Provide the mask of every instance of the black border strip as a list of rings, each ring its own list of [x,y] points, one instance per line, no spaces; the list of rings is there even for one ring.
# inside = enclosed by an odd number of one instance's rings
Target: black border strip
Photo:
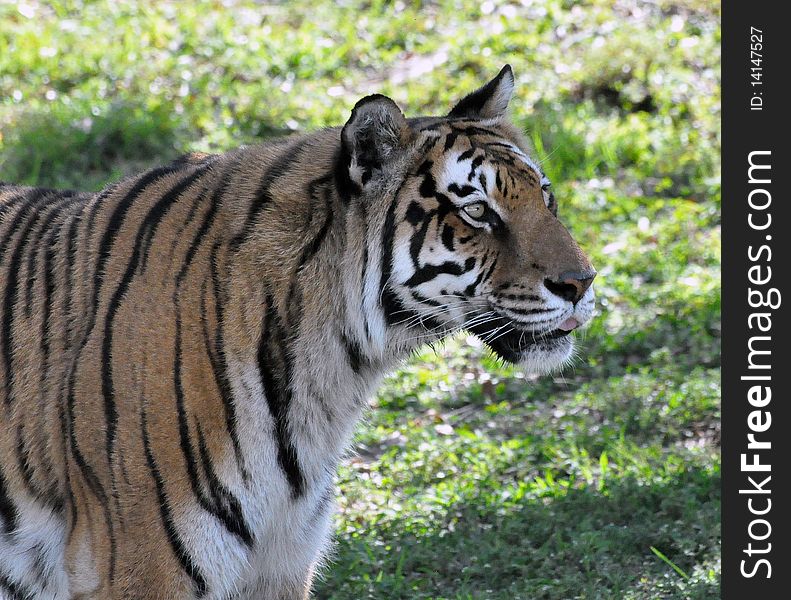
[[[723,555],[722,598],[737,600],[751,597],[765,599],[788,598],[787,544],[791,543],[788,514],[791,492],[786,465],[791,457],[791,437],[787,429],[791,421],[791,405],[786,398],[784,374],[788,367],[783,349],[788,339],[787,305],[791,303],[791,292],[788,288],[788,235],[784,230],[787,220],[788,135],[787,98],[783,91],[789,49],[787,24],[780,14],[784,3],[732,1],[723,7],[723,140],[722,150],[723,218],[723,336],[722,353]],[[774,287],[783,298],[778,308],[751,306],[760,303],[759,293],[766,299]],[[773,398],[762,407],[750,402],[750,393],[765,396],[769,387]],[[769,314],[771,329],[760,331],[755,313]],[[754,163],[771,164],[771,170],[755,170],[750,183],[750,154]],[[751,433],[756,441],[772,444],[770,448],[748,448]],[[749,470],[749,465],[757,461],[771,470]],[[750,338],[753,348],[771,353],[753,354],[750,368]],[[773,199],[765,208],[757,209],[769,195]],[[773,222],[764,229],[755,228],[766,223],[769,213]],[[750,62],[758,57],[750,51],[760,50],[760,64]],[[768,275],[771,267],[771,281],[756,283]],[[750,192],[765,189],[754,194],[751,208]],[[750,37],[756,33],[760,29],[761,39]],[[766,368],[754,368],[759,362]],[[760,79],[752,76],[760,71]]]

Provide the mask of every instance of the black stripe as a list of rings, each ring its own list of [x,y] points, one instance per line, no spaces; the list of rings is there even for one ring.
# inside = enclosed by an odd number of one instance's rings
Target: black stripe
[[[300,257],[297,264],[297,271],[301,270],[304,266],[312,257],[316,255],[330,228],[333,222],[332,197],[331,189],[327,187],[324,193],[325,206],[324,207],[324,221],[319,230],[309,244],[306,244]],[[316,194],[321,186],[327,186],[333,176],[329,174],[314,180],[310,182],[308,189],[310,198],[312,203],[317,200]]]
[[[406,120],[414,126],[418,127],[420,132],[431,131],[437,131],[446,127],[448,123],[444,120],[433,117],[411,117]],[[437,120],[426,125],[424,125],[427,121],[431,121],[435,119]]]
[[[410,255],[415,269],[419,269],[420,259],[419,261],[420,253],[424,244],[428,229],[437,211],[430,211],[424,218],[424,220],[421,226],[412,236],[410,240]]]
[[[71,485],[71,478],[69,473],[67,435],[67,423],[65,409],[61,401],[58,406],[58,414],[61,436],[61,449],[63,457],[63,471],[65,483],[66,498],[69,502],[70,510],[69,535],[67,539],[66,546],[68,547],[70,542],[71,536],[76,526],[78,518],[77,507],[76,502]]]
[[[0,462],[0,516],[3,520],[4,530],[4,534],[10,534],[16,530],[18,523],[18,511],[10,496],[8,485],[3,472],[3,466]]]
[[[42,543],[36,543],[30,551],[35,554],[31,570],[33,572],[35,581],[39,589],[46,589],[50,583],[49,581],[53,571],[53,566],[46,562],[43,545]]]
[[[468,181],[472,181],[476,171],[483,162],[485,157],[484,155],[480,155],[474,159],[471,163],[470,173],[468,175]]]
[[[50,446],[47,442],[47,433],[44,424],[33,428],[32,436],[38,436],[39,442],[39,458],[45,472],[49,477],[49,481],[36,472],[33,464],[31,464],[29,451],[24,434],[25,421],[18,422],[16,451],[18,465],[25,485],[32,497],[49,507],[55,512],[59,514],[63,511],[64,500],[58,489],[57,480],[54,475],[54,468],[49,454]],[[43,392],[40,399],[39,418],[43,419],[46,410],[45,399]],[[35,478],[45,483],[47,490],[35,482]]]
[[[493,272],[498,262],[499,257],[495,257],[495,258],[484,276],[484,280],[488,280]]]
[[[486,176],[484,172],[481,172],[478,177],[479,181],[480,184],[484,191],[484,192],[488,194],[487,184],[487,180]]]
[[[40,390],[39,407],[39,418],[43,421],[47,411],[46,406],[49,400],[47,396],[48,382],[50,375],[50,341],[53,332],[50,321],[53,308],[54,296],[56,287],[55,282],[54,264],[55,260],[55,237],[60,235],[62,230],[62,226],[54,229],[44,243],[43,280],[44,296],[42,302],[42,316],[40,336],[41,368],[39,383]],[[40,449],[42,466],[49,477],[50,485],[49,490],[45,496],[57,512],[61,512],[64,504],[64,499],[58,489],[57,478],[54,474],[55,470],[51,456],[51,448],[46,437],[47,432],[42,421],[42,425],[36,429],[36,434],[41,438]],[[64,322],[68,324],[70,320],[68,315],[64,315]]]
[[[455,183],[451,183],[448,187],[448,191],[454,194],[459,197],[465,197],[477,192],[478,192],[477,188],[467,184],[460,186]]]
[[[455,144],[458,134],[454,132],[452,132],[447,135],[443,149],[446,153]]]
[[[43,287],[44,295],[42,303],[42,322],[40,336],[40,347],[42,355],[42,362],[43,366],[41,376],[41,380],[42,391],[44,388],[44,382],[46,378],[49,365],[50,351],[50,339],[51,335],[50,318],[52,313],[55,288],[54,266],[55,250],[53,243],[56,232],[52,232],[50,236],[45,243],[43,266]],[[66,315],[65,321],[68,321],[68,315]]]
[[[216,218],[221,200],[227,191],[231,181],[232,172],[235,165],[231,165],[221,176],[219,181],[212,194],[210,204],[197,231],[191,241],[181,267],[176,278],[176,288],[179,289],[199,247],[206,235],[213,225]],[[203,191],[199,197],[199,199],[203,199]]]
[[[189,269],[202,242],[209,230],[214,224],[221,201],[231,183],[231,178],[235,164],[233,164],[223,172],[218,183],[212,192],[211,201],[208,209],[204,215],[200,225],[194,235],[185,255],[178,273],[176,276],[176,291],[180,288]],[[188,222],[192,219],[194,213],[195,205],[194,205],[187,216]],[[207,189],[204,189],[198,197],[198,200],[202,200]]]
[[[362,238],[363,242],[363,250],[360,283],[360,296],[361,300],[360,313],[363,319],[363,327],[366,339],[370,339],[370,329],[367,314],[365,310],[365,297],[366,281],[369,257],[368,242],[368,231],[367,212],[364,203],[360,203],[361,222],[364,230]]]
[[[51,243],[51,236],[53,232],[51,228],[53,221],[59,217],[67,200],[70,200],[71,196],[60,196],[55,199],[51,208],[41,226],[36,232],[32,242],[27,245],[28,250],[26,263],[27,271],[25,294],[24,315],[30,319],[32,312],[33,290],[34,285],[37,281],[37,258],[42,247],[48,245],[43,242],[45,237],[49,236],[49,242]]]
[[[203,188],[199,194],[196,194],[194,199],[186,216],[179,226],[172,238],[170,247],[169,256],[172,260],[172,257],[178,244],[182,241],[182,235],[191,224],[197,215],[198,211],[205,199],[206,194],[211,186],[208,182]]]
[[[417,226],[425,218],[426,212],[418,202],[412,201],[407,208],[405,214],[405,218],[408,222],[414,226]]]
[[[514,145],[503,142],[489,142],[485,144],[487,149],[494,148],[502,148],[508,151],[512,154],[514,153],[516,148]]]
[[[33,498],[46,505],[52,508],[55,512],[60,513],[63,507],[63,499],[58,496],[54,489],[46,490],[42,489],[34,479],[36,476],[34,468],[31,464],[29,451],[25,442],[24,433],[24,422],[20,422],[17,426],[15,451],[17,459],[17,463],[23,482],[29,493]]]
[[[274,432],[278,449],[277,458],[291,489],[292,497],[298,498],[304,493],[305,481],[300,467],[296,449],[290,435],[288,414],[292,400],[291,379],[291,365],[287,340],[287,334],[271,295],[265,297],[263,324],[257,354],[258,368],[268,407],[274,422]]]
[[[305,244],[298,260],[290,282],[287,298],[286,306],[288,306],[288,324],[293,331],[297,330],[299,326],[297,315],[301,315],[302,304],[301,290],[299,286],[299,277],[306,264],[317,254],[333,223],[333,210],[332,203],[333,199],[332,188],[328,185],[332,180],[331,173],[311,181],[308,186],[308,192],[312,207],[318,203],[318,191],[324,185],[324,220],[318,231],[309,243]],[[314,208],[311,212],[308,229],[312,229],[313,221],[313,215],[319,211]]]
[[[359,343],[345,335],[342,331],[339,335],[347,356],[348,361],[350,366],[355,373],[359,373],[363,365],[367,364],[367,359],[364,355],[361,347]]]
[[[66,238],[66,263],[64,275],[64,304],[62,312],[62,316],[66,330],[66,345],[72,345],[74,338],[72,312],[73,303],[72,290],[76,253],[77,230],[80,223],[80,216],[73,216]],[[61,382],[59,394],[58,412],[61,430],[62,447],[64,466],[65,487],[71,510],[70,536],[76,526],[78,516],[76,504],[71,484],[67,459],[68,445],[67,441],[68,433],[68,428],[64,403],[63,399],[65,382]]]
[[[174,386],[178,423],[180,447],[185,460],[188,475],[193,493],[200,504],[204,498],[199,488],[197,466],[190,438],[184,398],[184,393],[181,373],[182,365],[181,332],[181,317],[178,303],[176,303],[175,312],[175,341],[173,371],[174,375]]]
[[[467,286],[464,291],[464,295],[469,297],[474,295],[478,286],[485,277],[486,271],[485,272],[482,267],[479,273],[474,282]],[[485,261],[485,258],[483,263],[482,261],[481,268]],[[496,258],[495,260],[493,264],[496,264]]]
[[[9,600],[35,600],[35,596],[32,591],[28,589],[20,583],[14,581],[0,571],[0,592],[5,591],[10,595]]]
[[[433,165],[433,161],[427,158],[418,168],[415,175],[424,175],[430,172]]]
[[[40,215],[37,214],[27,222],[21,232],[16,246],[13,251],[9,265],[7,279],[5,283],[2,318],[2,325],[0,329],[0,342],[2,342],[2,353],[3,371],[5,375],[4,382],[4,403],[6,407],[11,407],[14,375],[13,370],[13,322],[16,314],[15,305],[18,292],[18,287],[19,268],[18,264],[21,251],[25,244],[28,233]],[[12,229],[6,239],[9,239],[16,232]]]
[[[272,199],[271,188],[278,179],[287,172],[302,149],[307,144],[307,139],[301,139],[284,149],[280,155],[268,167],[261,178],[257,191],[249,208],[247,216],[241,232],[231,240],[231,249],[236,250],[247,239],[257,223],[261,211]]]
[[[424,156],[427,154],[437,146],[441,136],[432,136],[424,141],[419,149],[418,154]]]
[[[19,291],[19,268],[23,253],[29,241],[27,237],[45,213],[39,210],[24,224],[8,264],[8,277],[5,283],[2,322],[0,331],[2,342],[2,356],[5,375],[4,402],[6,406],[10,406],[12,402],[14,373],[13,368],[15,306]],[[53,218],[61,204],[66,199],[60,198],[54,201],[52,206],[47,207],[49,211],[45,219],[45,225]]]
[[[179,432],[180,447],[184,456],[191,488],[200,506],[215,517],[232,533],[238,536],[248,546],[252,545],[253,539],[245,523],[238,500],[219,483],[212,469],[207,471],[205,459],[204,466],[212,494],[217,498],[222,498],[224,502],[217,501],[213,504],[207,499],[200,488],[198,474],[196,458],[191,440],[185,404],[185,397],[182,379],[182,332],[181,315],[177,289],[174,293],[175,315],[175,342],[173,371],[174,375],[174,385]]]
[[[342,142],[334,160],[334,174],[335,186],[339,196],[344,204],[349,204],[352,197],[360,194],[362,190],[359,184],[352,180],[350,176],[351,161],[352,157],[347,147]]]
[[[132,280],[141,258],[142,242],[148,227],[152,228],[151,236],[154,235],[157,228],[168,212],[184,191],[193,185],[207,169],[208,165],[202,165],[171,187],[165,195],[160,198],[147,214],[137,233],[132,254],[122,278],[110,300],[105,319],[102,346],[101,381],[106,423],[106,451],[109,464],[112,465],[118,417],[113,382],[112,348],[113,322],[122,300]]]
[[[98,214],[101,209],[105,207],[104,201],[112,195],[120,186],[122,182],[117,182],[108,186],[92,199],[92,202],[85,205],[82,212],[87,212],[87,218],[83,215],[81,222],[85,224],[84,230],[81,236],[84,241],[84,252],[87,254],[94,250],[94,231]],[[96,314],[95,314],[98,301],[98,290],[103,273],[100,271],[95,271],[90,281],[92,285],[89,293],[85,292],[86,302],[93,298],[89,315],[89,324],[85,331],[91,331],[95,321]],[[86,283],[90,279],[86,277]]]
[[[202,321],[204,332],[204,343],[206,347],[215,381],[223,404],[226,426],[232,441],[236,458],[244,481],[248,481],[250,476],[246,468],[238,436],[236,410],[232,389],[227,373],[227,367],[223,331],[224,296],[219,274],[217,260],[217,252],[221,246],[221,242],[216,242],[212,248],[209,259],[215,310],[216,323],[213,344],[209,338],[205,310],[205,304],[203,304],[202,315]]]
[[[441,306],[441,303],[435,300],[433,300],[413,290],[410,294],[416,302],[430,306],[438,307]],[[441,292],[444,295],[448,295],[446,290],[443,289]]]
[[[509,300],[526,301],[541,301],[541,297],[537,295],[531,294],[498,294],[498,298]]]
[[[37,210],[39,205],[53,191],[45,189],[34,188],[27,193],[24,197],[24,204],[20,210],[15,213],[14,218],[9,225],[5,228],[6,234],[0,241],[0,263],[1,263],[8,245],[20,226],[24,220],[32,211]]]
[[[418,269],[405,283],[406,286],[413,287],[422,284],[435,278],[441,274],[447,274],[455,276],[459,276],[469,271],[473,268],[476,261],[475,257],[469,257],[463,266],[450,260],[438,265],[428,264]]]
[[[132,186],[120,200],[118,200],[103,233],[98,250],[98,255],[94,272],[99,280],[103,279],[104,269],[116,237],[121,229],[127,213],[133,204],[147,189],[151,185],[174,173],[182,170],[167,166],[150,170],[137,178]],[[112,194],[117,186],[112,186],[100,194],[93,206],[89,219],[87,235],[91,236],[94,223],[99,210],[102,206],[102,200]],[[98,303],[99,288],[94,291],[93,305],[95,310]]]
[[[477,126],[466,126],[460,127],[456,125],[451,125],[452,130],[462,135],[473,136],[485,136],[502,137],[502,134],[496,131]]]
[[[66,405],[69,442],[74,460],[84,477],[90,490],[97,498],[101,504],[110,542],[109,571],[110,580],[114,577],[116,556],[116,541],[113,522],[107,495],[102,484],[93,468],[87,462],[78,445],[75,430],[75,408],[74,381],[73,377],[70,379]],[[72,523],[72,528],[70,535],[76,525],[76,518]],[[76,369],[72,369],[73,374]],[[72,515],[76,515],[75,510]]]
[[[381,301],[386,321],[388,325],[394,325],[397,321],[396,315],[401,307],[399,302],[389,287],[389,281],[392,270],[393,247],[396,230],[395,220],[396,202],[395,198],[388,208],[385,221],[382,232],[382,256],[380,273],[381,273],[379,292],[378,296]]]
[[[27,188],[23,187],[21,188],[15,188],[15,195],[9,196],[4,199],[0,198],[0,218],[18,205],[23,203],[32,190],[33,190],[42,188]],[[0,192],[3,192],[2,187],[5,187],[5,183],[0,186]]]
[[[557,217],[558,211],[557,212],[558,207],[555,198],[554,193],[550,192],[548,200],[547,206],[553,215]]]
[[[529,315],[540,314],[552,311],[554,309],[546,308],[522,309],[517,307],[513,307],[503,306],[503,308],[513,313],[521,315]]]
[[[153,238],[154,230],[152,224],[148,223],[145,227],[141,240],[141,250],[140,252],[141,258],[138,264],[137,272],[140,274],[144,273],[147,268],[148,258],[148,254]]]
[[[244,518],[240,502],[226,487],[218,478],[208,450],[200,423],[196,421],[196,426],[198,434],[198,443],[204,475],[207,479],[214,504],[214,513],[231,533],[235,534],[249,547],[254,546],[254,538]]]
[[[155,484],[161,519],[170,545],[181,567],[190,577],[195,585],[198,597],[202,597],[208,592],[207,582],[186,548],[177,530],[165,490],[164,481],[157,465],[151,449],[147,426],[147,420],[145,406],[141,410],[141,428],[145,455],[148,467]]]
[[[438,204],[437,213],[440,221],[449,213],[456,210],[456,206],[445,194],[438,192],[435,178],[431,172],[427,170],[424,174],[424,177],[419,188],[419,192],[423,197],[435,199]]]
[[[457,162],[462,162],[472,157],[475,152],[477,148],[473,145],[472,147],[465,151],[457,157]]]
[[[14,218],[5,228],[5,234],[0,240],[0,264],[2,264],[3,257],[12,239],[31,212],[37,211],[42,202],[53,192],[49,190],[35,188],[19,199],[25,202],[21,209],[15,213]]]
[[[450,251],[454,251],[454,235],[455,231],[451,226],[445,223],[442,230],[441,239],[444,246]]]

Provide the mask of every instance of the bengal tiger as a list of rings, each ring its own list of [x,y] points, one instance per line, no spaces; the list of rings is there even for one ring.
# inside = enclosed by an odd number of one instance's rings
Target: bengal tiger
[[[446,116],[406,118],[390,98],[374,94],[358,101],[345,125],[219,154],[195,154],[113,184],[97,194],[4,185],[0,189],[0,414],[0,597],[7,599],[122,598],[126,599],[247,598],[288,600],[309,597],[313,576],[330,546],[334,475],[367,400],[383,377],[419,346],[464,329],[477,335],[502,359],[542,373],[559,368],[572,357],[571,332],[591,319],[594,302],[592,265],[559,220],[550,183],[506,113],[515,85],[509,65],[492,80],[457,103]]]

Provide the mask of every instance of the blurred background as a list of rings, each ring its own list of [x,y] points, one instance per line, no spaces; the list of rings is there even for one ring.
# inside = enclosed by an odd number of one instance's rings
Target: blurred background
[[[293,2],[263,3],[249,1],[47,2],[0,0],[0,180],[93,190],[125,174],[169,160],[188,150],[218,151],[280,135],[344,123],[356,99],[376,91],[393,97],[409,116],[446,113],[458,98],[487,81],[506,63],[513,64],[518,86],[511,110],[554,184],[561,216],[597,267],[598,316],[584,335],[575,365],[560,376],[538,378],[498,363],[473,339],[461,336],[415,357],[382,387],[356,437],[357,454],[343,465],[338,482],[337,551],[317,587],[317,599],[719,598],[720,411],[720,5],[706,0],[486,0]]]

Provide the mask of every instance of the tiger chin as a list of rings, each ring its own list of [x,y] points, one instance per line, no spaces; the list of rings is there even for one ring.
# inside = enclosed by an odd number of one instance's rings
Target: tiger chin
[[[382,377],[419,346],[465,329],[476,335],[501,358],[540,373],[557,369],[571,358],[573,332],[592,318],[594,269],[557,217],[557,203],[548,178],[528,153],[526,140],[506,116],[515,78],[507,65],[492,81],[460,100],[445,116],[406,118],[391,99],[375,94],[357,102],[346,125],[219,154],[193,154],[89,193],[0,185],[0,554],[0,598],[308,599],[313,577],[330,545],[334,474],[369,397]]]

